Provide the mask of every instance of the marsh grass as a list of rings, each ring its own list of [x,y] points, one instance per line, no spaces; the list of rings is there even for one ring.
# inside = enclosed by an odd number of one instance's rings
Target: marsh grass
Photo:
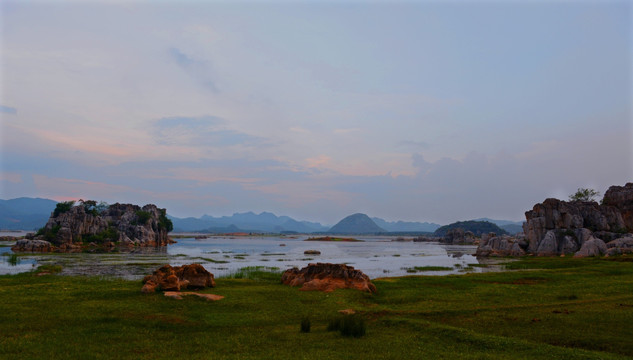
[[[278,282],[281,276],[281,270],[277,267],[251,266],[247,267],[244,267],[237,270],[219,278],[222,279],[247,279],[261,281]]]
[[[177,358],[200,359],[365,359],[372,358],[395,359],[630,359],[633,354],[633,270],[633,262],[590,259],[553,258],[520,260],[529,271],[438,276],[411,276],[372,280],[379,291],[374,295],[353,290],[339,290],[329,293],[303,291],[280,283],[280,275],[256,269],[241,278],[218,278],[216,288],[201,291],[226,296],[221,301],[209,302],[199,298],[170,299],[159,294],[141,294],[141,281],[49,275],[36,276],[36,272],[0,276],[0,357],[10,359],[66,359],[71,358],[170,359]],[[328,323],[342,309],[354,309],[365,321],[367,331],[360,339],[327,331]],[[296,329],[308,312],[311,324],[310,333],[302,333]]]
[[[406,270],[408,273],[412,273],[430,271],[450,271],[454,269],[452,267],[434,266],[415,266],[417,267],[406,268],[402,268],[402,270]]]

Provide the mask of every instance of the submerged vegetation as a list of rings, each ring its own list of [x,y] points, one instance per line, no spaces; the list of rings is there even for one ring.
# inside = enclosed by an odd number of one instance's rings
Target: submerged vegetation
[[[167,358],[275,359],[304,358],[352,359],[380,358],[391,359],[415,358],[528,359],[626,359],[633,355],[633,303],[633,257],[622,256],[604,259],[526,258],[507,265],[520,271],[442,276],[411,276],[373,280],[379,292],[373,295],[353,290],[339,290],[329,293],[303,291],[281,284],[278,270],[262,268],[247,269],[230,277],[216,279],[217,288],[202,291],[225,296],[221,301],[211,302],[198,298],[170,299],[159,294],[141,294],[140,282],[95,277],[37,276],[35,272],[0,276],[0,301],[3,305],[0,320],[0,354],[11,359],[112,358],[146,359]],[[353,309],[355,313],[349,336],[341,336],[341,323],[330,325],[342,309]],[[309,313],[309,333],[297,330]],[[38,272],[46,274],[59,270],[44,271],[40,268]]]

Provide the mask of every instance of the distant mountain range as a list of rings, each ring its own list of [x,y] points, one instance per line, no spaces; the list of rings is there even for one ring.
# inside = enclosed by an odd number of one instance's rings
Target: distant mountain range
[[[37,230],[45,225],[56,206],[57,202],[53,200],[38,198],[29,198],[24,197],[8,200],[0,200],[0,229],[13,230]]]
[[[197,232],[220,233],[242,232],[297,233],[344,233],[353,234],[392,233],[399,232],[406,233],[427,232],[432,233],[442,226],[437,223],[396,221],[392,222],[358,213],[348,216],[333,227],[316,222],[300,221],[287,216],[277,216],[269,211],[258,214],[251,212],[244,213],[236,213],[230,216],[215,217],[207,215],[197,218],[192,217],[182,218],[167,215],[173,222],[175,232]],[[0,200],[0,229],[15,230],[36,230],[45,225],[57,202],[49,199],[23,197],[9,200]],[[511,234],[522,231],[521,226],[522,222],[481,218],[473,221],[488,221],[497,225]]]
[[[231,216],[216,217],[205,215],[199,218],[187,217],[189,218],[179,218],[168,216],[172,221],[174,225],[174,231],[179,232],[204,232],[217,233],[240,232],[270,232],[277,233],[288,232],[307,233],[328,231],[329,227],[316,222],[302,221],[298,221],[287,216],[280,216],[267,212],[256,214],[252,212],[236,213]]]
[[[392,222],[388,222],[382,219],[375,217],[370,219],[372,219],[376,225],[388,232],[433,232],[442,225],[438,224],[425,222],[408,222],[402,221]]]

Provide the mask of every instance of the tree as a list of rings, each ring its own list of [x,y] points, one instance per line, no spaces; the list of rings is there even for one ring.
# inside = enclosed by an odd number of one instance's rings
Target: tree
[[[569,196],[569,200],[572,201],[595,201],[595,197],[597,197],[601,194],[599,192],[593,189],[583,188],[578,188],[577,192],[574,194]]]

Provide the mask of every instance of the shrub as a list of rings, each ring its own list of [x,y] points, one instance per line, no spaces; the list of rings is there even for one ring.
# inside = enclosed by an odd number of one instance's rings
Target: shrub
[[[118,241],[119,235],[117,229],[113,227],[108,227],[107,229],[93,235],[91,234],[82,236],[82,242],[87,243],[93,242],[96,243],[114,242]]]
[[[135,213],[137,217],[136,223],[139,224],[143,225],[147,224],[147,223],[151,217],[151,213],[146,211],[140,210],[139,210]]]
[[[166,210],[164,209],[160,209],[159,223],[159,229],[164,230],[169,233],[173,230],[173,224],[171,220],[166,216]]]
[[[300,325],[301,332],[306,333],[310,333],[311,323],[309,319],[310,318],[304,317],[301,321],[301,327]]]
[[[40,228],[35,235],[38,236],[43,236],[46,241],[53,242],[56,238],[57,234],[61,228],[61,225],[56,225],[49,229],[45,227]]]
[[[65,202],[61,202],[56,204],[56,207],[54,211],[54,215],[55,217],[63,213],[70,211],[70,209],[74,206],[75,202],[76,201],[67,201]]]
[[[578,188],[576,193],[569,196],[569,200],[572,201],[595,201],[595,198],[599,196],[600,194],[599,192],[593,189],[585,188]]]

